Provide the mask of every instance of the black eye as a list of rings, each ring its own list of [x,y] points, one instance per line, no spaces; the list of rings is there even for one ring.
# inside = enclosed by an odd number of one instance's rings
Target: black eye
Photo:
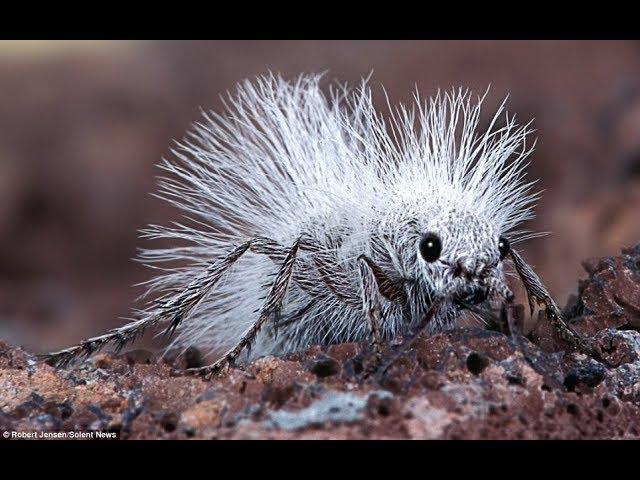
[[[510,244],[508,240],[504,237],[500,237],[499,240],[498,244],[498,248],[500,253],[500,260],[504,260],[505,256],[506,257],[510,250]]]
[[[438,236],[432,233],[428,233],[423,236],[420,242],[419,247],[420,253],[424,260],[428,262],[432,262],[438,259],[441,253],[442,247],[441,241]]]

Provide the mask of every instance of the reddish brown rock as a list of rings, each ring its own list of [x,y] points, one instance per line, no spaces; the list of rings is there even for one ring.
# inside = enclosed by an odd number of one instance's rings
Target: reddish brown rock
[[[542,317],[529,338],[476,328],[464,328],[419,339],[406,351],[400,341],[390,342],[384,353],[388,370],[366,374],[372,355],[363,344],[336,345],[324,349],[316,347],[287,358],[265,357],[241,369],[228,370],[212,380],[185,374],[178,364],[156,363],[148,352],[131,352],[120,355],[100,354],[69,369],[55,369],[21,349],[0,342],[0,429],[23,431],[81,431],[94,430],[116,432],[120,438],[282,439],[287,438],[400,438],[423,439],[467,438],[640,438],[640,334],[637,329],[639,247],[616,257],[586,264],[590,278],[580,283],[579,296],[567,311],[574,329],[594,338],[603,353],[600,362],[577,352],[565,352]]]

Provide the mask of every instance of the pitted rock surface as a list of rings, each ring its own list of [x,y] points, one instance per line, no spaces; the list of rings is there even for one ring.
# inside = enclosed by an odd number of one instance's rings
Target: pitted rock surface
[[[525,336],[467,327],[419,338],[411,349],[404,351],[401,342],[393,342],[385,349],[385,359],[396,358],[385,372],[365,373],[373,355],[364,344],[341,344],[322,349],[318,347],[284,358],[266,357],[211,379],[188,375],[176,365],[156,362],[154,355],[139,351],[118,355],[103,353],[67,369],[56,369],[37,361],[35,356],[19,348],[0,342],[0,430],[98,430],[118,432],[120,438],[282,439],[287,438],[344,439],[374,438],[461,439],[640,438],[640,247],[625,250],[620,256],[585,263],[589,278],[580,282],[578,296],[566,309],[572,328],[595,339],[602,353],[601,361],[564,349],[541,316],[535,328]]]

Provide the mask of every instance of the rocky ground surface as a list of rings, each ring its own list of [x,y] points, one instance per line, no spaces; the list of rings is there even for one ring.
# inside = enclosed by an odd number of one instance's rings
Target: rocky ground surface
[[[513,328],[513,334],[470,328],[419,338],[412,348],[403,350],[401,340],[390,345],[384,355],[389,366],[385,373],[365,374],[371,356],[361,344],[341,344],[324,349],[316,348],[285,359],[265,357],[242,369],[233,369],[212,380],[184,374],[176,365],[156,362],[152,354],[139,350],[120,355],[100,354],[72,368],[55,370],[20,348],[0,342],[0,430],[40,431],[45,430],[99,430],[117,432],[119,438],[142,439],[249,439],[404,438],[421,439],[640,438],[640,248],[640,244],[616,257],[585,262],[588,278],[580,282],[578,294],[565,309],[574,329],[595,339],[602,355],[599,361],[577,352],[566,352],[540,314],[536,326],[524,337]],[[522,323],[524,308],[511,309],[512,327]],[[194,350],[182,362],[194,366],[202,361]]]

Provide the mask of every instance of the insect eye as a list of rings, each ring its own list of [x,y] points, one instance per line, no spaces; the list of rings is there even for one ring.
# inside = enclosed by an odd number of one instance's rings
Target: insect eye
[[[441,253],[442,248],[442,244],[440,238],[436,234],[432,233],[426,233],[422,238],[419,245],[419,250],[421,255],[425,261],[429,262],[433,262],[439,258]]]
[[[504,237],[500,236],[498,244],[498,248],[500,253],[500,260],[504,260],[505,256],[506,257],[510,250],[510,244],[508,240]]]

